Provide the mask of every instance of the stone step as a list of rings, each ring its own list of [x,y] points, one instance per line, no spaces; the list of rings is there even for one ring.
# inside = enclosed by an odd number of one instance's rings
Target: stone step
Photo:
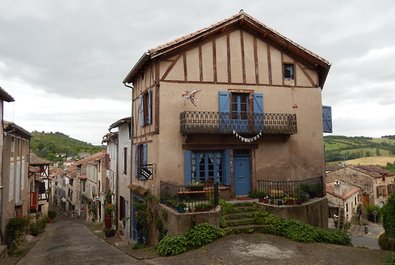
[[[230,227],[246,225],[253,225],[254,223],[254,218],[244,218],[240,219],[232,219],[223,221],[223,226],[226,227]]]
[[[254,212],[250,211],[246,212],[244,212],[232,213],[224,215],[223,218],[225,220],[239,219],[246,218],[253,218],[254,216]]]
[[[266,233],[270,226],[268,225],[239,225],[241,226],[236,226],[224,228],[224,231],[228,234],[249,233],[258,232]]]

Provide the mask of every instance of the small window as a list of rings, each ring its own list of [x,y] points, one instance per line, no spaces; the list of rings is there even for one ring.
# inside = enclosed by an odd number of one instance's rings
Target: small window
[[[139,101],[139,112],[140,126],[143,127],[152,124],[152,92],[153,91],[149,90],[141,95],[140,94]]]
[[[294,80],[294,65],[292,64],[284,64],[284,79],[289,80]]]
[[[127,147],[124,147],[123,152],[123,174],[126,175],[127,173]]]

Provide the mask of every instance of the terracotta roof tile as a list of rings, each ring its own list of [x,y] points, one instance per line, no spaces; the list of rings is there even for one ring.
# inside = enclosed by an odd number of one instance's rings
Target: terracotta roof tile
[[[28,163],[32,166],[47,165],[49,165],[53,163],[53,162],[40,157],[31,152],[30,153],[30,163]]]
[[[352,195],[361,191],[361,188],[358,187],[353,185],[350,183],[344,182],[342,181],[340,185],[341,189],[341,191],[340,195],[335,192],[335,182],[326,183],[326,192],[336,197],[346,200],[352,196]]]

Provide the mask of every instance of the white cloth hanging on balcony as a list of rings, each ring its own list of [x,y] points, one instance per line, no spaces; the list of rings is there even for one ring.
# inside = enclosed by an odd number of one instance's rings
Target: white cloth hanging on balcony
[[[234,130],[233,129],[233,134],[243,142],[245,142],[250,143],[255,141],[259,139],[262,135],[262,131],[261,131],[256,135],[254,137],[248,138],[244,137],[240,135]]]

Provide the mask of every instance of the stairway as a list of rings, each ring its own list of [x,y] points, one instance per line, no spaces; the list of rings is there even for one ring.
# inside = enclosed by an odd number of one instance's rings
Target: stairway
[[[254,219],[255,212],[259,209],[258,204],[254,203],[227,203],[228,207],[223,207],[220,226],[224,229],[227,234],[246,233],[252,233],[256,231],[264,232],[267,225],[259,225],[255,224]]]

